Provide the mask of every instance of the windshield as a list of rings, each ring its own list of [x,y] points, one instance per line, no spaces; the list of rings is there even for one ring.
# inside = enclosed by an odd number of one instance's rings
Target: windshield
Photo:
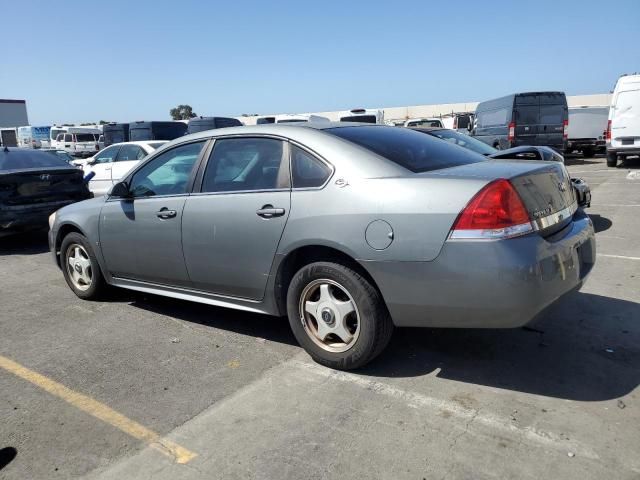
[[[440,130],[433,130],[423,133],[428,133],[428,134],[468,149],[483,155],[489,155],[495,153],[497,150],[481,141],[462,133],[452,130],[442,129]]]
[[[412,127],[416,127],[420,126],[427,127],[441,127],[443,126],[441,121],[437,119],[433,120],[420,120],[410,121],[407,125],[407,126]]]
[[[59,134],[67,132],[65,130],[57,129],[51,129],[50,132],[50,138],[55,140]]]
[[[16,151],[14,150],[7,152],[0,150],[0,170],[10,170],[35,168],[66,167],[69,165],[55,155],[51,155],[44,152],[36,151]]]
[[[323,130],[367,149],[407,169],[417,173],[435,170],[484,161],[484,157],[471,151],[455,147],[429,135],[411,129],[381,126],[355,126],[351,127],[335,128]]]
[[[349,116],[343,117],[339,120],[342,122],[353,122],[366,123],[370,123],[374,124],[377,123],[377,119],[375,115],[358,115],[354,116]]]

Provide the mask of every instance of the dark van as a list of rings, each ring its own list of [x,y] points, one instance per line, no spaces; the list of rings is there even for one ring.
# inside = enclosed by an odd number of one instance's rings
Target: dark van
[[[236,126],[241,126],[243,125],[238,119],[227,117],[196,117],[189,120],[187,132],[189,134],[207,130],[214,129]]]
[[[148,121],[150,122],[137,121],[129,124],[129,141],[161,140],[173,140],[186,134],[187,126],[184,122],[176,121]]]
[[[530,92],[514,94],[489,101],[482,102],[476,107],[474,127],[472,131],[472,135],[487,144],[499,149],[505,149],[523,145],[548,146],[562,153],[566,147],[568,120],[568,114],[567,101],[564,92]]]
[[[115,143],[129,142],[129,124],[125,123],[113,123],[111,124],[106,124],[103,126],[104,148]]]

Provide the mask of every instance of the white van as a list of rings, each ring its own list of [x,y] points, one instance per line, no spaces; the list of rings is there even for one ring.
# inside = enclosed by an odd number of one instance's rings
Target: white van
[[[594,153],[605,153],[605,132],[607,128],[609,111],[609,106],[572,106],[568,108],[568,121],[567,146],[564,154],[579,151],[586,157],[592,157]]]
[[[48,148],[50,145],[50,126],[42,126],[38,127],[28,126],[22,126],[17,129],[18,146],[24,148]]]
[[[631,75],[624,75],[618,79],[612,97],[609,113],[606,134],[607,166],[616,167],[618,159],[623,159],[629,156],[640,155],[640,73]]]
[[[407,127],[430,127],[443,128],[444,125],[441,119],[435,118],[416,118],[410,119],[405,121],[404,126]]]
[[[60,134],[65,134],[67,133],[72,134],[79,133],[86,134],[84,133],[95,134],[96,141],[102,133],[102,129],[95,127],[58,126],[55,125],[51,127],[49,136],[50,140],[50,148],[64,150],[64,137],[60,137]],[[69,153],[73,154],[70,150]],[[96,152],[94,151],[92,155]]]
[[[278,115],[258,117],[255,124],[270,124],[293,123],[316,122],[329,122],[328,118],[316,115],[310,114],[278,114]]]
[[[98,140],[99,138],[99,133],[71,132],[57,134],[59,135],[56,140],[56,149],[65,151],[75,157],[89,157],[95,155],[100,149]]]
[[[361,123],[384,124],[384,111],[380,109],[366,109],[359,108],[340,113],[340,122],[356,122]]]

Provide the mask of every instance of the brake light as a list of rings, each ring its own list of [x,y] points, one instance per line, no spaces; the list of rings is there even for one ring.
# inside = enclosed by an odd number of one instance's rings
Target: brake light
[[[515,122],[510,122],[508,128],[508,141],[513,141],[515,138]]]
[[[612,121],[610,120],[608,120],[606,132],[606,140],[607,142],[611,142],[611,127]]]
[[[563,123],[563,139],[568,139],[568,120],[564,120]]]
[[[533,227],[526,209],[519,195],[511,183],[505,179],[498,179],[488,184],[476,194],[458,216],[450,235],[450,239],[480,240],[503,239],[522,235],[533,231]]]

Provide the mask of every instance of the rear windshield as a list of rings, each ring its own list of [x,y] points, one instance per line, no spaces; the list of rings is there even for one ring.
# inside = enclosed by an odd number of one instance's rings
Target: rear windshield
[[[351,116],[341,117],[340,120],[342,122],[349,122],[370,123],[374,124],[378,121],[375,115],[357,115],[355,116]]]
[[[441,127],[443,126],[441,121],[436,119],[437,120],[417,120],[408,122],[407,126],[414,127],[422,126],[423,127]]]
[[[308,120],[300,119],[285,119],[283,120],[278,120],[277,123],[303,123],[308,122]]]
[[[9,170],[35,168],[63,167],[68,167],[67,163],[59,158],[55,155],[48,154],[44,152],[34,151],[16,151],[14,150],[7,152],[0,150],[0,170]]]
[[[155,150],[156,149],[160,147],[166,143],[167,142],[152,142],[148,143],[148,146]]]
[[[94,134],[86,133],[80,133],[76,134],[76,141],[79,142],[92,142],[96,141]]]
[[[326,129],[324,131],[363,147],[413,172],[418,173],[485,161],[483,156],[426,134],[403,128],[379,126],[355,126],[349,127]]]

